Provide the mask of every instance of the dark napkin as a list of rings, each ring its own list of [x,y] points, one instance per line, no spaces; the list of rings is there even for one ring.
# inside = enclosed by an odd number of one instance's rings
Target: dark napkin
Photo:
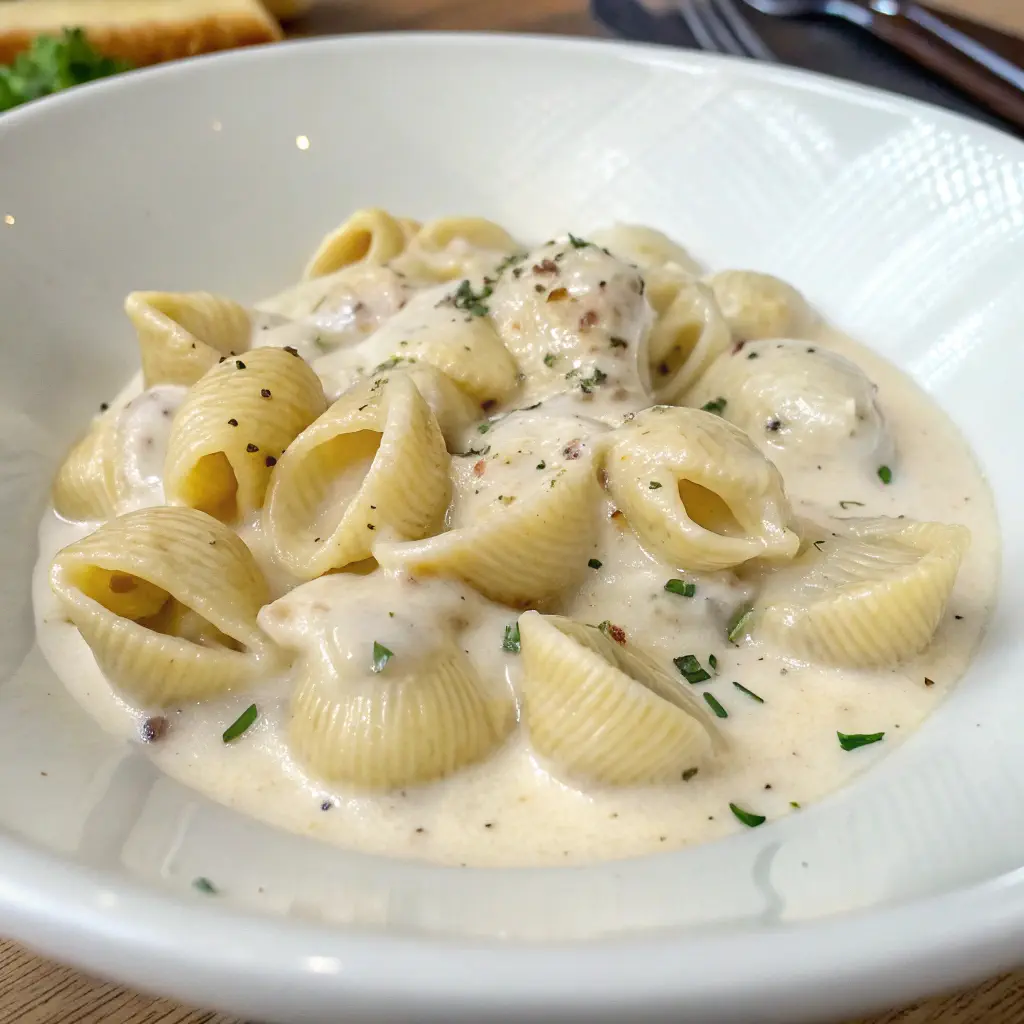
[[[953,110],[1021,136],[1020,132],[931,73],[919,67],[860,28],[836,18],[781,19],[769,17],[744,7],[744,16],[782,63],[885,89]],[[591,0],[592,16],[611,32],[628,40],[697,48],[680,15],[646,8],[639,0]],[[943,13],[944,18],[1017,63],[1022,63],[1023,43],[988,28]]]

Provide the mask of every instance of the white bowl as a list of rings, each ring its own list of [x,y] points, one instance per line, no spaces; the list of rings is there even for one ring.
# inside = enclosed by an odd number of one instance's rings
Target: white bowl
[[[1024,146],[990,129],[908,101],[796,72],[658,49],[523,38],[398,35],[286,45],[172,65],[70,92],[0,118],[0,511],[3,617],[0,621],[0,911],[3,930],[54,956],[143,988],[258,1019],[288,1022],[348,1019],[645,1021],[658,1019],[794,1021],[870,1010],[1013,965],[1024,946],[1024,745],[1020,741],[1024,658],[1015,615],[1024,597],[1021,563],[1021,323],[1024,319]],[[1001,607],[968,677],[923,729],[855,785],[803,813],[716,844],[644,859],[569,870],[455,870],[353,855],[246,819],[161,776],[140,754],[105,737],[66,694],[33,644],[29,592],[38,516],[58,457],[89,414],[134,370],[136,356],[120,302],[130,288],[213,289],[250,300],[295,278],[316,240],[349,209],[369,203],[421,216],[463,210],[489,216],[531,239],[557,225],[582,230],[616,218],[651,223],[679,238],[710,265],[752,265],[792,279],[837,325],[881,350],[929,390],[962,427],[989,475],[1006,531]],[[200,874],[224,882],[220,897],[197,896],[189,885]]]

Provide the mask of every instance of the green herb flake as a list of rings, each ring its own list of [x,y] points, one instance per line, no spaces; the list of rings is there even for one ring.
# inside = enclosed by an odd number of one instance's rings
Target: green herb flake
[[[862,502],[851,500],[842,500],[838,503],[842,510],[846,510],[851,507],[864,507],[864,503]]]
[[[549,352],[544,355],[543,359],[544,365],[550,368],[553,367],[556,361],[557,357],[554,353]]]
[[[628,342],[627,340],[617,336],[610,336],[610,346],[614,349],[619,348],[624,349],[628,348]]]
[[[879,742],[883,740],[885,733],[881,732],[870,734],[844,734],[841,732],[836,732],[840,745],[844,751],[850,751],[861,747]]]
[[[763,698],[738,682],[734,681],[733,686],[757,702],[762,704],[765,703]]]
[[[734,803],[730,803],[729,808],[738,820],[745,825],[751,828],[757,827],[763,824],[766,820],[765,816],[749,812],[741,808]]]
[[[588,562],[588,566],[592,569],[596,570],[601,568],[603,563],[599,560],[595,558],[591,558]]]
[[[505,257],[499,265],[495,269],[495,274],[499,276],[507,269],[516,265],[525,259],[525,254],[514,253]]]
[[[203,876],[200,876],[193,879],[192,883],[192,887],[199,892],[209,895],[213,895],[218,894],[219,890],[209,879]]]
[[[70,87],[110,76],[131,69],[132,65],[125,61],[101,55],[93,48],[81,28],[64,29],[62,36],[41,35],[35,38],[29,50],[17,55],[10,66],[0,66],[0,112]]]
[[[371,671],[374,673],[381,673],[389,661],[394,656],[393,652],[378,642],[379,641],[373,641]]]
[[[883,484],[888,485],[892,483],[893,476],[891,468],[885,465],[881,465],[876,472]]]
[[[455,308],[469,313],[474,316],[485,316],[490,311],[483,301],[491,295],[493,290],[490,285],[484,285],[480,293],[474,293],[469,279],[464,279],[459,285],[454,294],[451,301]]]
[[[684,782],[688,781],[697,775],[699,771],[699,769],[695,767],[683,770],[681,777]]]
[[[723,719],[728,717],[728,713],[718,700],[708,691],[703,694],[704,699],[717,717]]]
[[[243,735],[255,722],[258,717],[258,709],[256,704],[252,704],[222,733],[222,739],[225,744],[229,743]]]
[[[568,238],[573,248],[578,249],[587,247],[592,245],[593,243],[575,236],[571,233],[569,233]]]
[[[738,644],[739,641],[745,634],[753,614],[753,609],[750,607],[745,607],[737,611],[733,618],[729,623],[727,629],[727,639],[734,644]]]
[[[677,579],[671,579],[664,584],[665,591],[687,598],[691,598],[695,596],[696,592],[696,584],[694,583]]]
[[[819,551],[821,551],[822,547],[825,543],[825,539],[821,539],[813,542],[813,546]]]
[[[648,487],[652,490],[661,489],[663,485],[657,481],[650,481]]]
[[[537,464],[536,469],[539,470],[544,470],[546,467],[546,462],[543,460]]]
[[[480,434],[484,434],[488,432],[491,428],[491,423],[482,423],[477,425],[477,429]]]
[[[702,406],[702,410],[719,415],[723,413],[727,405],[727,401],[723,396],[709,401]]]
[[[799,802],[795,801],[790,801],[790,807],[796,809],[800,809],[801,805]]]
[[[502,644],[502,650],[513,653],[520,653],[521,645],[520,631],[518,621],[505,626]]]
[[[689,684],[695,685],[710,679],[710,675],[700,664],[697,658],[691,654],[672,659],[673,663]]]
[[[594,388],[600,385],[606,380],[608,375],[599,368],[595,367],[589,377],[579,379],[579,385],[582,391],[587,394],[591,393]]]

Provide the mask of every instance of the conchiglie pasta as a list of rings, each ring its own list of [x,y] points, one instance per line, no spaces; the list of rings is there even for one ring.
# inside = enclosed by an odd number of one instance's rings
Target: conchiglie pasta
[[[125,301],[125,310],[137,333],[145,388],[159,384],[192,385],[223,357],[239,355],[249,348],[252,321],[246,309],[230,299],[210,293],[132,292]]]
[[[747,432],[758,446],[773,453],[784,452],[809,458],[852,454],[874,473],[877,466],[891,461],[892,447],[876,397],[876,388],[857,365],[826,349],[800,340],[749,342],[742,349],[720,356],[685,399],[688,404],[700,407],[710,404],[725,418]]]
[[[502,343],[489,319],[473,301],[474,292],[467,280],[458,286],[444,285],[421,291],[357,349],[338,352],[316,361],[317,372],[326,377],[342,376],[351,369],[354,357],[359,359],[358,368],[368,373],[425,363],[443,372],[479,404],[504,401],[518,385],[518,367]]]
[[[415,278],[430,281],[449,281],[464,277],[474,277],[489,271],[507,255],[518,250],[519,246],[503,227],[483,218],[466,216],[450,216],[436,219],[425,224],[410,238],[408,247],[396,265],[403,272]]]
[[[709,276],[708,282],[736,340],[749,341],[770,338],[799,337],[806,333],[813,320],[813,315],[806,301],[798,291],[786,282],[771,275],[743,270],[727,270]]]
[[[728,326],[710,289],[696,280],[676,278],[674,292],[652,328],[648,343],[648,359],[653,392],[659,401],[676,402],[715,360],[730,348],[732,340]]]
[[[932,639],[944,612],[971,535],[961,526],[880,517],[833,521],[815,542],[815,530],[807,530],[807,548],[793,564],[769,579],[755,609],[755,631],[773,640],[786,654],[839,667],[871,668],[894,664],[920,653]]]
[[[304,277],[308,279],[320,277],[357,263],[384,265],[400,254],[405,247],[406,238],[402,223],[386,211],[374,208],[357,211],[336,229],[324,237],[305,270]]]
[[[116,413],[108,411],[96,418],[85,437],[72,448],[59,469],[53,485],[52,496],[55,509],[59,515],[70,520],[104,519],[114,514],[119,495],[118,464],[119,447],[117,442]]]
[[[629,224],[618,224],[592,233],[590,237],[595,244],[606,248],[619,257],[634,263],[646,272],[668,265],[695,276],[700,273],[700,266],[685,249],[662,232],[646,226]]]
[[[611,785],[628,785],[678,782],[706,762],[713,753],[715,730],[692,694],[643,653],[610,639],[601,629],[558,616],[544,616],[533,610],[520,617],[523,713],[533,747],[557,769],[583,781]]]
[[[291,705],[290,744],[299,760],[325,779],[369,789],[389,789],[432,781],[486,757],[503,741],[515,724],[515,702],[504,680],[485,681],[457,642],[466,616],[472,616],[479,601],[471,592],[460,593],[447,584],[388,579],[377,573],[365,579],[333,575],[303,585],[261,612],[260,621],[275,639],[298,652]]]
[[[232,521],[261,507],[272,470],[287,445],[327,407],[319,378],[302,359],[282,349],[264,348],[247,353],[244,360],[230,359],[213,368],[189,393],[173,421],[166,460],[164,485],[168,500],[205,511],[224,521]]]
[[[131,698],[149,706],[206,699],[243,686],[264,674],[274,664],[273,647],[256,626],[256,614],[269,597],[266,582],[248,549],[235,534],[213,518],[193,509],[157,507],[123,515],[59,552],[51,567],[51,585],[67,614],[83,636],[107,677]]]
[[[754,446],[742,432],[716,415],[693,409],[655,407],[640,414],[613,434],[608,442],[605,465],[609,488],[617,505],[645,548],[676,568],[707,572],[732,567],[754,558],[788,560],[796,554],[800,540],[790,527],[792,515],[779,472]]]
[[[597,529],[597,512],[600,495],[592,452],[543,475],[521,495],[502,495],[463,525],[429,539],[407,543],[379,543],[373,554],[384,568],[401,569],[418,576],[440,576],[464,581],[489,598],[514,606],[546,606],[584,574]]]
[[[369,558],[379,537],[403,540],[420,539],[441,527],[450,495],[449,459],[438,423],[411,378],[400,370],[353,387],[293,441],[276,466],[267,496],[264,522],[276,559],[298,577],[306,579]]]

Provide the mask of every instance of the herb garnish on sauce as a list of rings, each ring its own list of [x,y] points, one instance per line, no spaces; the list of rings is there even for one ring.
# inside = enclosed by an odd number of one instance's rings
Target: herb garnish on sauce
[[[764,703],[764,699],[738,682],[734,681],[733,684],[736,688],[750,697],[758,703]]]
[[[872,734],[844,734],[841,732],[836,732],[840,745],[844,751],[850,751],[860,747],[876,743],[882,741],[885,735],[884,731]]]
[[[697,658],[693,654],[689,654],[673,659],[674,664],[680,673],[690,684],[695,685],[705,681],[711,678],[710,674],[701,666]]]
[[[671,579],[664,584],[665,591],[684,597],[691,598],[695,596],[696,592],[696,584],[678,579]]]
[[[890,467],[883,465],[878,468],[877,474],[882,483],[886,485],[891,484],[893,477],[892,471]]]
[[[505,626],[502,647],[503,650],[513,653],[519,653],[521,648],[521,642],[519,625],[516,621]]]
[[[742,823],[752,828],[762,825],[766,820],[765,816],[749,812],[739,807],[733,803],[729,804],[730,809],[736,818]]]
[[[704,692],[703,697],[710,707],[716,716],[723,719],[728,717],[728,713],[718,700],[709,692]]]
[[[258,709],[256,704],[252,704],[222,733],[222,739],[224,743],[229,743],[243,735],[255,722],[258,717]]]
[[[371,671],[375,673],[380,673],[389,661],[394,656],[393,652],[378,642],[374,640],[372,655]]]

